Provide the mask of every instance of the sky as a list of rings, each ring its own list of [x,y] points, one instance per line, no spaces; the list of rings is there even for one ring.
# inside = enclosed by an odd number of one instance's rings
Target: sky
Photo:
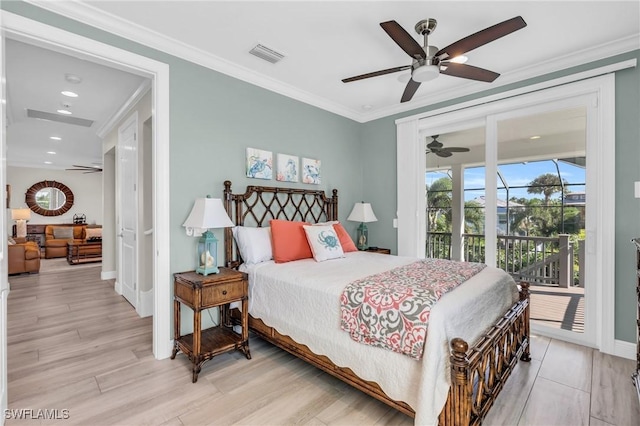
[[[528,194],[526,188],[514,188],[520,186],[525,186],[539,176],[548,173],[556,174],[558,169],[552,160],[545,160],[523,163],[506,164],[497,166],[510,189],[507,198],[543,198],[542,194]],[[485,184],[485,167],[473,167],[465,170],[465,202],[485,194],[484,188]],[[562,162],[558,162],[558,166],[562,178],[570,184],[580,184],[568,186],[569,192],[585,192],[584,182],[586,178],[585,173],[585,168]],[[431,185],[434,181],[446,176],[446,172],[427,172],[426,177],[426,184]],[[507,199],[506,190],[501,188],[498,192],[498,199]],[[552,198],[559,198],[560,193],[554,194]],[[499,178],[498,183],[502,186]]]

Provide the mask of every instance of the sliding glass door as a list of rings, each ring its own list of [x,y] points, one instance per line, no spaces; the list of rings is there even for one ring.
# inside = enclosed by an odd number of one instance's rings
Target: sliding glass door
[[[460,120],[455,123],[422,128],[419,135],[425,154],[425,256],[487,263],[507,271],[516,281],[529,283],[532,295],[531,306],[532,329],[537,332],[582,344],[594,345],[596,314],[594,296],[597,292],[590,277],[594,277],[595,251],[587,251],[595,224],[589,205],[597,203],[597,191],[587,182],[596,178],[589,171],[588,144],[594,144],[594,96],[579,96],[488,115],[482,120]]]

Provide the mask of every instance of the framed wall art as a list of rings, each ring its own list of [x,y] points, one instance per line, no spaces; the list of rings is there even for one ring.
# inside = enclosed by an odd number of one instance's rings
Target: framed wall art
[[[301,170],[303,183],[314,184],[319,185],[321,182],[321,161],[316,159],[302,158],[302,165]]]
[[[273,155],[271,151],[267,151],[254,148],[246,148],[246,176],[250,178],[263,179],[268,180],[272,179],[273,169]]]
[[[285,154],[278,153],[277,156],[277,171],[276,180],[284,182],[299,182],[299,157]]]

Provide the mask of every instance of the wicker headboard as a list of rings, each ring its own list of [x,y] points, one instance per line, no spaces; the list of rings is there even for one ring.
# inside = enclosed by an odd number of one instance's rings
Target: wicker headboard
[[[245,192],[241,194],[232,194],[231,181],[224,181],[224,206],[234,225],[251,226],[269,226],[269,219],[279,219],[295,221],[304,221],[315,223],[334,220],[338,220],[338,200],[337,189],[333,189],[331,197],[327,197],[324,191],[320,190],[258,186],[248,186]],[[239,265],[239,254],[234,244],[231,228],[226,228],[224,236],[226,266],[234,268]]]

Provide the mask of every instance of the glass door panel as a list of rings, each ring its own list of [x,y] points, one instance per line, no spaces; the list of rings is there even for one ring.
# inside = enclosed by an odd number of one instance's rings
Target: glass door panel
[[[425,180],[426,190],[426,219],[427,223],[426,250],[427,257],[484,262],[484,234],[485,230],[484,185],[485,130],[483,126],[435,135],[425,136],[426,168]]]
[[[551,110],[514,112],[497,121],[497,223],[496,266],[507,271],[518,281],[528,281],[531,292],[531,319],[534,330],[553,330],[552,333],[585,334],[585,300],[588,288],[585,275],[586,183],[586,130],[587,108],[580,106]]]

